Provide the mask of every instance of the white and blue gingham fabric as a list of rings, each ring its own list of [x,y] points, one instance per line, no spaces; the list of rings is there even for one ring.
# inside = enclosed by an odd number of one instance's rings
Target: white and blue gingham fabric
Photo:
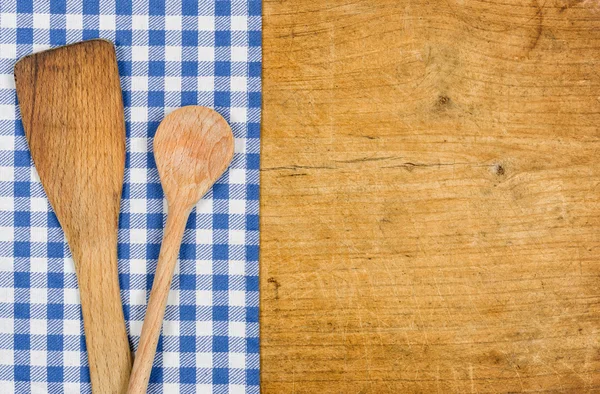
[[[29,153],[20,118],[12,73],[17,59],[32,52],[92,38],[104,38],[115,42],[123,93],[127,131],[127,152],[124,191],[121,207],[118,251],[121,293],[132,349],[136,348],[157,261],[165,216],[163,195],[152,153],[152,137],[167,112],[192,103],[214,108],[230,122],[235,138],[235,154],[231,167],[192,212],[184,236],[150,382],[148,393],[259,393],[258,298],[258,208],[261,45],[261,0],[83,0],[0,0],[0,393],[91,393],[76,275],[64,235],[46,198]]]

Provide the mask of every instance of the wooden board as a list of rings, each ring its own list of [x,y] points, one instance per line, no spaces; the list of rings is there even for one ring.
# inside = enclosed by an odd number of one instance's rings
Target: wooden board
[[[65,233],[74,261],[80,295],[92,389],[94,393],[125,393],[131,366],[131,354],[127,335],[118,282],[117,239],[119,210],[125,165],[125,123],[115,50],[111,42],[103,40],[91,40],[26,56],[15,64],[15,80],[24,129],[34,163],[51,205]]]
[[[263,393],[371,393],[600,392],[600,159],[600,4],[595,1],[481,1],[313,0],[281,1],[265,0],[261,185],[261,380]]]

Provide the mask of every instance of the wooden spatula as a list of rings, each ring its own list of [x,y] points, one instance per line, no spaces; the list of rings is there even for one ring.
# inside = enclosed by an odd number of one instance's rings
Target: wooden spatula
[[[154,154],[162,185],[168,206],[168,215],[154,280],[129,385],[128,394],[142,394],[146,392],[161,328],[171,282],[187,220],[191,211],[196,204],[223,173],[233,158],[234,150],[234,139],[231,129],[223,117],[213,110],[205,107],[195,106],[188,106],[179,109],[166,116],[159,126],[154,139]]]
[[[131,365],[131,356],[120,297],[117,263],[117,239],[119,208],[124,173],[125,151],[125,130],[123,106],[115,50],[110,42],[102,40],[91,40],[30,55],[18,61],[14,69],[18,97],[25,133],[37,171],[50,202],[65,233],[74,260],[80,293],[92,388],[93,393],[122,393],[126,391]]]

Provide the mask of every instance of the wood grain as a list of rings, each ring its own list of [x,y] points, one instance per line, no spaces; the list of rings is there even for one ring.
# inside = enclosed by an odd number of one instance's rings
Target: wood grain
[[[261,381],[263,393],[491,393],[524,392],[573,393],[600,392],[600,198],[600,129],[600,8],[596,1],[479,1],[313,0],[283,1],[265,0],[263,26],[263,112],[261,174]]]
[[[21,59],[15,66],[16,87],[26,136],[36,168],[50,202],[65,233],[74,260],[80,293],[92,389],[94,393],[125,393],[131,367],[131,355],[121,302],[118,278],[117,243],[118,220],[125,161],[125,127],[122,99],[114,47],[109,41],[92,40],[35,54]]]
[[[168,205],[168,215],[155,275],[127,393],[132,394],[145,394],[147,388],[161,329],[172,278],[186,224],[192,209],[223,173],[233,158],[234,150],[234,138],[230,127],[221,115],[209,108],[197,106],[186,106],[170,113],[159,125],[154,141],[154,154],[162,186]]]

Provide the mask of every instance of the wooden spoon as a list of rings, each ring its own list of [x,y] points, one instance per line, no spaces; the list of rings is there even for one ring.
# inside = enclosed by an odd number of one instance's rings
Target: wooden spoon
[[[131,355],[120,296],[117,262],[117,241],[118,221],[125,162],[125,129],[123,105],[115,52],[112,43],[104,40],[91,40],[26,56],[17,62],[14,71],[17,91],[25,133],[37,171],[50,202],[65,233],[74,260],[79,286],[92,389],[94,393],[125,393],[131,367]]]
[[[178,109],[167,116],[160,124],[154,139],[154,154],[162,185],[168,206],[168,215],[153,285],[142,329],[140,342],[134,362],[128,390],[128,394],[142,394],[146,392],[164,315],[169,290],[187,220],[192,209],[214,183],[223,173],[232,159],[234,150],[233,135],[227,122],[216,112],[208,108],[197,106],[189,106]]]

